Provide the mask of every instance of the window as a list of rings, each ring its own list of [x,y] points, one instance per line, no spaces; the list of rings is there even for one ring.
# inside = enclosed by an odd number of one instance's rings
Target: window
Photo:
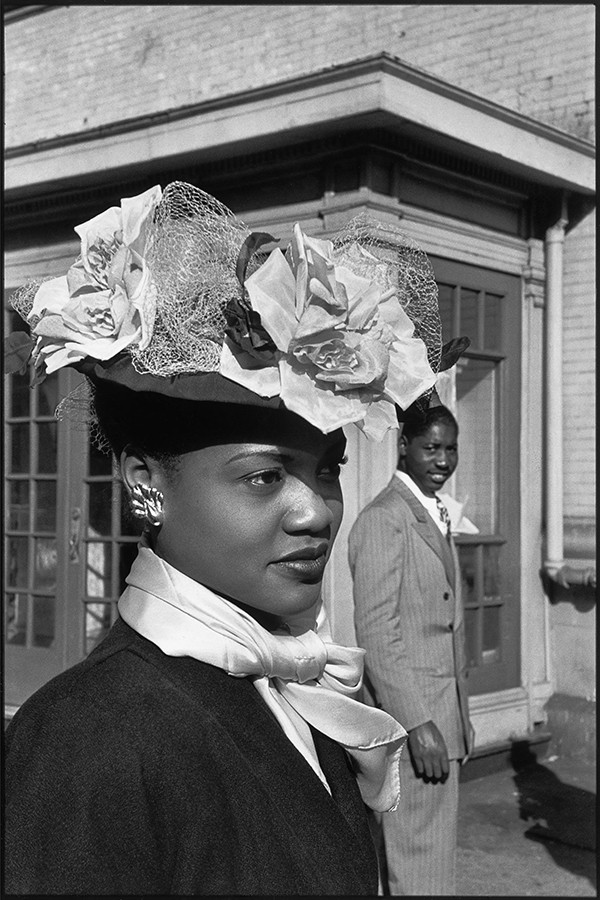
[[[520,418],[519,414],[520,322],[520,282],[518,278],[471,266],[433,259],[433,263],[439,287],[443,340],[467,334],[472,344],[455,367],[455,391],[459,436],[459,465],[451,483],[450,492],[464,505],[463,514],[478,530],[474,533],[461,533],[457,539],[462,581],[467,651],[471,693],[480,693],[519,685],[519,607],[518,584],[519,528],[519,476]]]
[[[7,702],[17,702],[63,668],[64,618],[62,614],[62,582],[59,563],[61,536],[59,513],[63,481],[61,459],[63,450],[54,411],[59,398],[60,385],[67,382],[55,373],[31,389],[28,378],[18,375],[5,378],[5,466],[4,609],[4,635],[7,670]],[[6,331],[27,330],[19,316],[12,311],[6,314]],[[13,701],[9,696],[16,683],[19,687]]]
[[[81,374],[62,369],[31,389],[28,376],[16,375],[5,378],[5,451],[4,636],[6,667],[6,703],[15,707],[55,675],[85,657],[104,636],[116,617],[116,602],[125,586],[125,577],[136,554],[142,523],[129,515],[123,487],[113,472],[112,459],[89,443],[87,425],[69,418],[57,423],[54,413],[57,403],[83,381]],[[6,333],[27,328],[18,314],[8,308],[5,313]]]
[[[126,586],[125,580],[137,552],[137,546],[143,523],[131,515],[124,489],[113,470],[112,457],[100,451],[91,443],[88,447],[85,486],[87,512],[82,554],[84,583],[82,593],[85,608],[84,631],[85,654],[89,653],[104,637],[117,616],[116,602]]]

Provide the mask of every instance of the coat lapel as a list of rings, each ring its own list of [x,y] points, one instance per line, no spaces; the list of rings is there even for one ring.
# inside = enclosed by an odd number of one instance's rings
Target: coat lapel
[[[456,584],[456,570],[454,558],[450,544],[444,537],[439,529],[432,520],[428,512],[413,493],[402,482],[395,474],[391,483],[394,490],[398,491],[415,516],[414,529],[443,563],[448,582],[455,591]]]

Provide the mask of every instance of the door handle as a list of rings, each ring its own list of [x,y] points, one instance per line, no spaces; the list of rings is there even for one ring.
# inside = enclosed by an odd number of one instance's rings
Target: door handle
[[[69,560],[74,563],[78,563],[80,559],[79,552],[81,521],[81,510],[78,508],[72,508],[70,522],[69,545]]]

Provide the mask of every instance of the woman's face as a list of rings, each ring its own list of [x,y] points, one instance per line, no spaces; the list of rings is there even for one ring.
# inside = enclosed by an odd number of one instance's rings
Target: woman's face
[[[341,522],[343,506],[339,475],[346,442],[341,430],[326,436],[294,415],[277,434],[277,440],[254,434],[248,443],[222,443],[182,454],[174,474],[152,482],[164,492],[164,523],[158,531],[154,545],[156,553],[181,572],[240,605],[279,617],[305,611],[318,600],[325,566]]]

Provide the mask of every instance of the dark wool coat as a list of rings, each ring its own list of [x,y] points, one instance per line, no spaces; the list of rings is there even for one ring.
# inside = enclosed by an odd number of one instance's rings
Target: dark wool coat
[[[323,735],[312,731],[320,761],[334,796],[329,795],[309,765],[287,738],[248,678],[234,678],[217,668],[189,658],[169,657],[119,620],[101,645],[85,661],[54,679],[23,704],[6,732],[6,819],[5,888],[8,893],[216,895],[377,894],[377,863],[361,797],[344,750]]]

